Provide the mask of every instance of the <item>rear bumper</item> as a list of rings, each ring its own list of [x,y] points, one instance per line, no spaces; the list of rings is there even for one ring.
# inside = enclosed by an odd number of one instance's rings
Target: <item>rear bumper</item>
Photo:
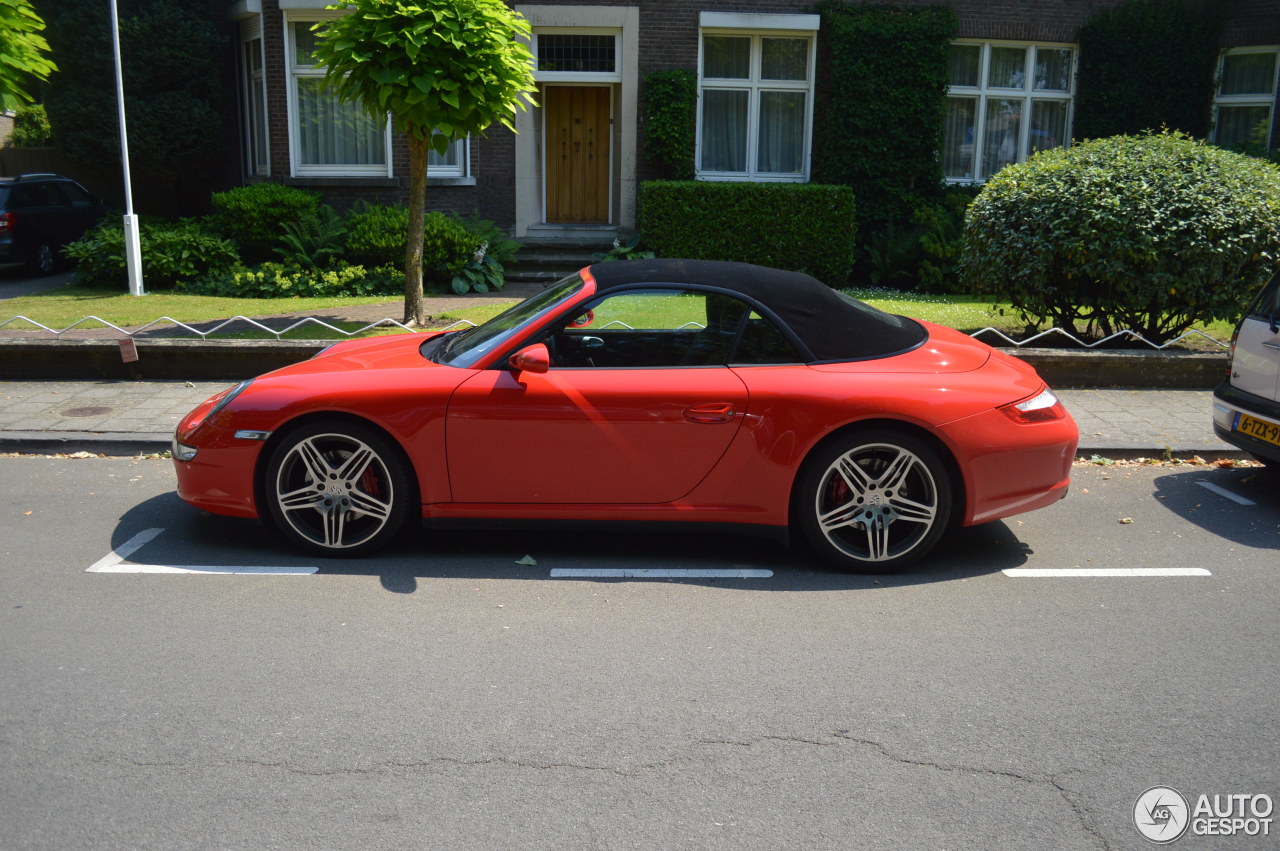
[[[1280,403],[1242,391],[1234,387],[1227,381],[1223,381],[1214,391],[1212,416],[1214,432],[1222,441],[1266,459],[1280,463],[1280,447],[1236,430],[1241,415],[1245,414],[1280,428]]]

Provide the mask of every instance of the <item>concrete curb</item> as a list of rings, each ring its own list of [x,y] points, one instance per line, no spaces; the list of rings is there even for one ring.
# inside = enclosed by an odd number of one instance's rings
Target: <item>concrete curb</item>
[[[137,341],[138,362],[123,364],[117,340],[0,340],[0,363],[4,363],[7,378],[18,380],[241,380],[309,358],[331,343],[324,341],[205,340],[142,339]],[[1166,389],[1211,389],[1222,379],[1229,361],[1226,353],[1200,353],[1183,351],[1026,349],[1006,348],[1008,352],[1032,364],[1052,387],[1066,388],[1139,387]]]

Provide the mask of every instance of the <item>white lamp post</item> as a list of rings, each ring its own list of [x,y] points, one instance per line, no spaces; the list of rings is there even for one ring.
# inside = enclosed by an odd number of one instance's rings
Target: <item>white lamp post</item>
[[[137,217],[133,211],[125,113],[121,53],[119,36],[117,2],[110,0],[110,6],[118,111],[125,196],[125,214],[123,218],[123,233],[130,294],[138,296],[143,295],[140,237]]]

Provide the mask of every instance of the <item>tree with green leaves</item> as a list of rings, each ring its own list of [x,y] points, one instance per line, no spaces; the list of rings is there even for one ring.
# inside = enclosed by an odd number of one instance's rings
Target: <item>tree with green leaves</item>
[[[533,59],[527,45],[531,30],[530,23],[499,0],[351,0],[327,8],[350,13],[316,25],[318,44],[315,61],[326,66],[326,82],[341,99],[358,102],[376,116],[390,114],[395,129],[407,136],[410,162],[409,211],[404,320],[408,325],[424,322],[422,279],[423,237],[428,157],[432,149],[444,154],[450,144],[471,134],[481,134],[496,121],[512,130],[516,109],[534,103]]]
[[[35,102],[27,88],[32,79],[44,81],[58,68],[48,57],[49,45],[41,33],[45,28],[45,23],[31,7],[29,0],[0,0],[0,111],[12,110],[21,104]]]

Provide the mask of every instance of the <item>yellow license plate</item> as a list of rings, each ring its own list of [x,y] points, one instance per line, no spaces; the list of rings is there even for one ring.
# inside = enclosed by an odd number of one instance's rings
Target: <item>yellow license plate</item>
[[[1257,419],[1245,414],[1241,414],[1236,425],[1236,431],[1275,445],[1280,446],[1280,426]]]

